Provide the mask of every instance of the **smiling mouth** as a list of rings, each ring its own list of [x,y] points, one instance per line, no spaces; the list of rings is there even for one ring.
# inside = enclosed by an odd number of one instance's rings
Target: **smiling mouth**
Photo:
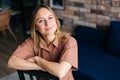
[[[50,28],[46,28],[45,30],[49,30],[53,28],[51,26]]]

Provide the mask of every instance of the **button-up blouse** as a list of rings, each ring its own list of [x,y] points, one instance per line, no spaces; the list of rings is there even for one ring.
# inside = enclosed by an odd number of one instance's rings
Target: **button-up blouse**
[[[13,54],[13,55],[23,59],[28,59],[37,55],[38,56],[39,56],[49,61],[60,62],[65,61],[71,64],[72,66],[71,70],[68,73],[62,80],[74,80],[72,73],[72,71],[77,69],[78,67],[78,54],[77,43],[75,39],[69,35],[66,35],[64,40],[63,42],[59,42],[58,39],[55,39],[52,44],[51,44],[47,47],[46,47],[41,43],[40,42],[38,53],[35,54],[34,51],[33,46],[33,42],[32,38],[29,38],[27,39],[20,45],[18,47]]]

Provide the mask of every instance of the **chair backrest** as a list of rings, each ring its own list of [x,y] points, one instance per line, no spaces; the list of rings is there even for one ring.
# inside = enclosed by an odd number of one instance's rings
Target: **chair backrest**
[[[4,30],[9,28],[9,24],[11,13],[13,11],[9,10],[3,10],[5,11],[1,11],[0,14],[0,31]]]
[[[36,80],[40,80],[40,78],[50,79],[55,80],[59,80],[59,78],[47,72],[45,72],[38,70],[17,70],[19,77],[20,80],[26,80],[29,78],[26,79],[25,76],[25,74],[29,75],[30,79],[30,80],[34,80],[33,76],[34,77],[36,78]]]

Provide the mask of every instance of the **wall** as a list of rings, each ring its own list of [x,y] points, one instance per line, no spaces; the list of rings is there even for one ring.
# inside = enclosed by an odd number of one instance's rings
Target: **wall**
[[[56,10],[55,8],[55,11],[59,18],[62,18],[64,21],[64,23],[63,23],[65,27],[67,27],[71,28],[76,26],[77,25],[83,25],[95,28],[107,29],[110,24],[110,21],[113,20],[120,20],[120,0],[65,0],[65,10],[61,11],[63,10]]]

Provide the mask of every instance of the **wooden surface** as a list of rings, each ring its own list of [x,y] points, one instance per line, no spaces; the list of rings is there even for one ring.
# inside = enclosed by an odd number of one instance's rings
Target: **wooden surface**
[[[17,35],[18,41],[19,42],[16,42],[9,32],[10,31],[5,31],[7,32],[7,36],[5,37],[2,36],[1,31],[0,34],[0,77],[3,77],[15,71],[16,70],[11,69],[7,67],[7,63],[8,59],[13,52],[17,47],[17,46],[23,42],[26,37],[19,33],[15,33],[16,37]]]

